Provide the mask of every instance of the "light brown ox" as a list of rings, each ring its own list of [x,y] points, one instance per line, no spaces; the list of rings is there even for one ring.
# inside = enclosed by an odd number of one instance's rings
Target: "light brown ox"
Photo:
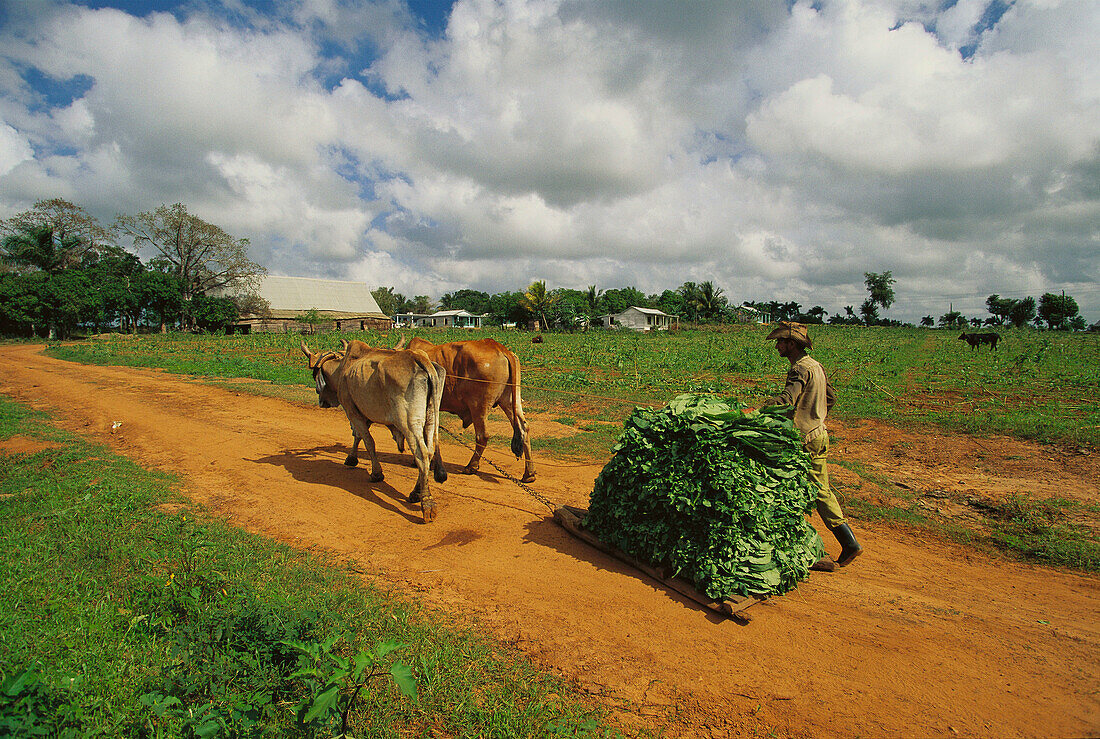
[[[522,482],[531,482],[537,477],[532,459],[527,422],[523,412],[520,385],[520,368],[517,356],[506,347],[492,339],[458,341],[437,345],[420,338],[414,338],[408,342],[408,349],[423,351],[434,362],[444,367],[447,373],[440,409],[460,417],[464,429],[473,423],[475,434],[475,451],[462,472],[467,475],[476,473],[488,441],[486,422],[489,410],[495,406],[501,408],[513,428],[511,449],[517,458],[523,456],[526,463]],[[406,338],[402,337],[396,348],[404,347]]]
[[[434,521],[436,505],[431,495],[428,479],[429,458],[436,449],[440,405],[446,370],[419,351],[375,350],[362,342],[353,341],[345,345],[345,351],[313,353],[303,341],[301,348],[307,357],[315,380],[320,406],[326,408],[340,406],[344,408],[356,442],[363,441],[371,460],[371,482],[381,482],[384,477],[369,429],[372,424],[385,425],[398,443],[407,442],[418,470],[417,484],[409,496],[410,503],[420,502],[425,523]],[[446,473],[440,461],[435,467],[435,480],[440,483],[446,480]]]

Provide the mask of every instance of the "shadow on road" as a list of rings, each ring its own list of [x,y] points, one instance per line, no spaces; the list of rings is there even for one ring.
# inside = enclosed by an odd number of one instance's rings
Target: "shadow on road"
[[[687,610],[698,612],[713,624],[723,623],[730,620],[726,617],[673,590],[647,574],[575,537],[558,524],[551,515],[528,523],[524,541],[549,548],[580,561],[588,563],[600,570],[614,573],[640,581],[652,586],[654,592],[663,594],[673,601],[679,603]]]
[[[384,509],[400,515],[412,522],[423,523],[419,504],[409,504],[406,494],[400,492],[387,482],[371,483],[369,463],[354,468],[345,466],[341,461],[349,449],[344,445],[330,445],[303,449],[290,449],[249,461],[259,464],[269,464],[286,469],[295,480],[307,483],[335,487],[375,504]],[[411,456],[379,452],[378,457],[385,475],[388,467],[397,466],[408,469]]]

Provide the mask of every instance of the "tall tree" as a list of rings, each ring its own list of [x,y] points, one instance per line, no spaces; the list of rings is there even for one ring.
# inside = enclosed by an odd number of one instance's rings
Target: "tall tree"
[[[402,294],[396,293],[394,287],[379,287],[371,292],[382,312],[392,317],[396,314],[410,312],[413,304]]]
[[[708,320],[712,320],[720,316],[729,301],[723,294],[723,289],[716,286],[710,280],[700,283],[695,298],[699,317]]]
[[[1008,315],[1008,319],[1015,328],[1024,328],[1028,323],[1036,318],[1036,302],[1034,297],[1029,296],[1016,302]]]
[[[115,226],[124,234],[132,238],[136,249],[149,248],[172,266],[175,276],[180,280],[185,316],[189,327],[193,324],[187,307],[194,297],[222,288],[232,288],[239,292],[253,292],[267,270],[248,258],[249,239],[235,239],[220,228],[189,213],[183,204],[177,203],[171,206],[161,205],[155,211],[140,213],[136,216],[119,216]]]
[[[644,293],[632,286],[607,290],[602,297],[601,305],[602,305],[601,313],[606,314],[620,313],[630,307],[648,307],[648,300]]]
[[[700,293],[699,284],[689,281],[682,284],[677,291],[684,314],[684,318],[690,321],[695,321],[699,319]]]
[[[824,323],[824,317],[829,312],[819,305],[815,305],[806,312],[806,314],[809,323]]]
[[[59,243],[52,228],[45,225],[24,225],[4,238],[2,242],[3,260],[8,264],[17,268],[27,268],[41,271],[48,274],[57,274],[68,267],[77,266],[70,259],[66,251],[68,245]]]
[[[49,229],[55,242],[55,252],[61,269],[77,266],[86,254],[97,252],[113,241],[113,233],[108,229],[103,227],[98,220],[83,209],[64,199],[54,198],[36,202],[33,208],[0,222],[0,235],[9,236],[28,232],[37,228]]]
[[[413,297],[412,301],[411,312],[425,314],[432,312],[434,304],[430,297],[426,295],[418,295]]]
[[[869,326],[873,325],[879,318],[876,302],[869,296],[861,305],[859,309],[864,321],[865,325]]]
[[[151,268],[142,274],[138,281],[139,302],[146,315],[146,320],[152,319],[159,327],[160,333],[166,333],[168,324],[175,324],[182,315],[182,291],[178,278],[168,272],[157,269],[156,262]]]
[[[599,310],[600,300],[603,294],[604,290],[598,290],[596,285],[589,285],[585,293],[585,299],[587,303],[587,314],[592,318],[596,318],[599,314]]]
[[[1079,314],[1079,306],[1072,297],[1063,294],[1045,293],[1040,298],[1038,308],[1038,316],[1046,323],[1048,328],[1055,329],[1068,328],[1068,322]]]
[[[545,281],[538,280],[531,283],[522,299],[523,306],[535,317],[539,319],[541,328],[546,330],[547,324],[546,316],[556,301],[555,297],[547,290]]]
[[[42,275],[38,303],[41,310],[41,318],[47,327],[49,339],[54,339],[59,329],[63,338],[67,336],[87,308],[89,298],[86,289],[90,284],[87,280],[81,281],[71,277],[68,273],[80,272],[72,262],[72,255],[80,249],[75,245],[80,239],[74,235],[58,240],[51,226],[24,223],[0,242],[4,262],[11,266]]]
[[[470,289],[461,289],[449,295],[449,305],[447,307],[451,309],[464,310],[474,314],[483,314],[489,311],[489,303],[490,297],[488,293]],[[441,309],[443,306],[443,298],[441,298]]]
[[[888,270],[882,273],[865,272],[865,284],[869,292],[869,300],[872,306],[880,306],[884,310],[888,310],[895,301],[895,293],[892,286],[897,282],[892,276],[892,272]]]

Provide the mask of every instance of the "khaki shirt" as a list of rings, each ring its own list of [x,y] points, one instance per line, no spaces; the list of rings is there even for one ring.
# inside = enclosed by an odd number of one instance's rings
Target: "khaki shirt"
[[[763,406],[780,405],[793,405],[793,411],[790,415],[795,426],[802,433],[804,441],[809,441],[825,432],[825,419],[829,410],[835,404],[835,393],[827,378],[822,365],[811,357],[807,355],[792,365],[786,376],[786,386],[782,392],[764,402]]]

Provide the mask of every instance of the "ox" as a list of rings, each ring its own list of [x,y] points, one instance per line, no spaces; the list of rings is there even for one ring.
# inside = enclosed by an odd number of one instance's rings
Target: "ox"
[[[408,444],[418,470],[417,483],[409,497],[411,503],[420,502],[425,523],[435,519],[435,503],[431,495],[428,479],[429,459],[435,449],[445,370],[420,351],[375,350],[358,340],[345,345],[345,352],[325,352],[314,354],[303,341],[301,348],[307,357],[315,380],[320,406],[325,408],[343,406],[357,445],[361,439],[371,458],[371,482],[381,482],[384,478],[369,429],[372,424],[386,425],[399,445]],[[441,483],[447,478],[443,466],[440,462],[435,467],[435,480]]]
[[[532,459],[527,422],[523,412],[520,385],[520,367],[516,355],[503,345],[491,339],[452,342],[439,345],[414,337],[408,344],[409,349],[423,351],[434,362],[444,367],[447,373],[440,409],[458,416],[466,429],[472,422],[475,433],[475,451],[462,472],[467,475],[476,473],[488,441],[486,422],[489,410],[495,406],[501,408],[513,428],[511,449],[517,458],[523,455],[525,463],[523,482],[531,482],[537,477]],[[406,338],[402,337],[396,348],[404,346]]]
[[[962,333],[958,338],[958,340],[966,341],[972,349],[976,349],[983,344],[989,344],[991,349],[995,349],[1000,337],[998,333]]]

